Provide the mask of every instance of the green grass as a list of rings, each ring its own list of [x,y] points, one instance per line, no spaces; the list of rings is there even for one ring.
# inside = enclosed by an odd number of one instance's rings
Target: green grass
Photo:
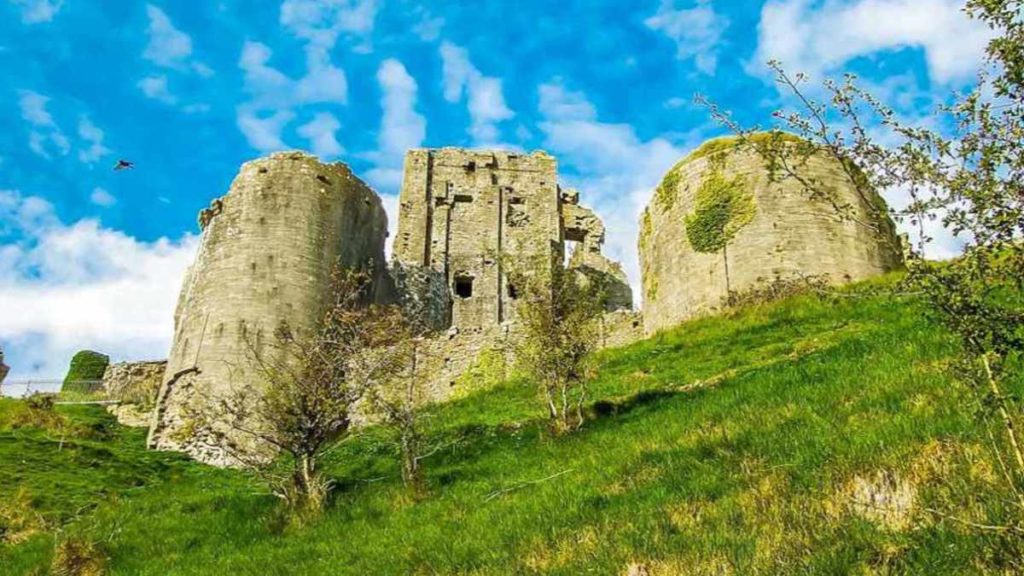
[[[953,341],[925,318],[915,302],[880,295],[822,301],[809,295],[694,322],[626,348],[603,352],[593,390],[592,420],[578,433],[554,437],[545,430],[543,411],[528,383],[518,381],[438,407],[430,417],[430,436],[445,448],[426,460],[430,498],[415,502],[401,488],[393,445],[375,428],[337,447],[324,466],[339,487],[325,516],[301,528],[281,523],[274,499],[240,472],[215,470],[174,455],[144,452],[142,432],[115,427],[101,411],[78,407],[61,412],[82,427],[62,444],[51,429],[0,427],[0,501],[23,487],[51,527],[16,545],[0,545],[0,573],[21,574],[49,566],[57,530],[100,543],[113,574],[623,574],[631,563],[645,564],[650,574],[828,574],[873,573],[946,574],[1006,572],[1018,569],[1024,546],[1019,539],[995,532],[974,530],[930,511],[984,524],[1007,523],[1011,517],[983,429],[971,413],[964,392],[944,375],[943,364],[956,351]],[[882,471],[909,481],[916,492],[904,526],[888,527],[849,506],[856,477],[873,479]],[[13,401],[0,402],[0,415],[15,410]]]

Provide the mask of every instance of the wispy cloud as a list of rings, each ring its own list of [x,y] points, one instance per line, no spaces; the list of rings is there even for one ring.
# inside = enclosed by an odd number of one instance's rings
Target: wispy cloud
[[[78,125],[78,136],[85,145],[78,153],[80,161],[87,164],[93,164],[111,152],[104,144],[105,132],[98,127],[86,116],[81,116]]]
[[[342,126],[334,115],[326,112],[322,112],[315,115],[311,121],[301,126],[297,130],[298,135],[309,141],[312,151],[318,156],[325,159],[337,157],[345,151],[337,139],[336,133]]]
[[[165,12],[152,4],[147,4],[146,11],[149,22],[147,31],[148,41],[142,57],[160,67],[183,71],[191,70],[202,77],[209,77],[214,73],[208,66],[192,58],[193,51],[192,40],[189,35],[176,28]]]
[[[663,137],[657,137],[647,140],[640,138],[633,127],[627,124],[606,123],[599,120],[597,110],[582,93],[568,89],[561,80],[556,79],[539,87],[539,109],[542,119],[538,126],[545,136],[545,147],[557,155],[563,168],[563,176],[580,189],[581,201],[593,207],[604,220],[608,233],[607,253],[623,264],[638,300],[639,270],[636,246],[639,216],[649,200],[653,189],[670,167],[682,157],[685,148]],[[695,133],[687,144],[696,144],[699,135]]]
[[[117,199],[108,191],[100,186],[93,189],[90,195],[90,202],[101,207],[110,207],[117,203]]]
[[[405,153],[410,149],[422,146],[426,133],[427,120],[417,111],[418,85],[399,60],[387,59],[378,68],[376,78],[382,92],[381,105],[383,113],[378,134],[378,150],[366,155],[376,166],[367,173],[367,180],[381,193],[389,221],[389,230],[397,231],[398,203],[398,194],[402,179],[402,173]],[[386,250],[389,255],[394,234],[390,234],[386,242]]]
[[[855,0],[844,2],[829,1],[822,4],[808,0],[769,0],[762,9],[758,32],[760,40],[750,69],[755,73],[763,71],[764,63],[772,59],[779,60],[789,69],[814,75],[833,72],[854,58],[879,52],[909,47],[922,48],[931,78],[942,84],[971,79],[978,68],[986,45],[991,33],[983,23],[969,19],[963,11],[963,2],[959,0]]]
[[[198,242],[191,235],[176,241],[164,239],[144,243],[119,231],[102,227],[97,221],[86,219],[68,225],[59,220],[50,202],[34,196],[24,196],[14,191],[0,191],[0,230],[10,235],[0,249],[0,339],[14,377],[61,378],[74,351],[89,347],[103,351],[120,360],[165,357],[173,330],[172,316],[181,277],[193,257]]]
[[[681,60],[693,60],[697,69],[706,74],[714,74],[717,66],[719,47],[723,34],[730,24],[728,18],[717,13],[709,0],[698,0],[696,6],[689,8],[675,8],[675,0],[662,0],[660,7],[656,13],[643,22],[650,29],[661,32],[675,43],[677,48],[677,57]]]
[[[148,20],[147,35],[148,40],[141,57],[163,71],[152,73],[140,80],[136,85],[146,97],[168,105],[177,105],[181,99],[172,91],[167,71],[177,74],[194,74],[202,78],[211,78],[214,74],[214,70],[204,63],[193,57],[193,42],[190,36],[175,26],[167,14],[156,5],[146,4],[146,12]],[[194,111],[198,109],[194,103],[188,106]]]
[[[26,24],[35,24],[48,22],[52,21],[60,10],[63,4],[63,0],[11,0],[14,5],[20,9],[22,22]]]
[[[426,135],[426,118],[417,111],[418,85],[400,61],[393,59],[387,59],[378,68],[376,78],[381,90],[381,107],[383,111],[380,127],[378,131],[378,150],[367,155],[377,165],[368,174],[368,179],[376,186],[389,193],[396,194],[401,183],[404,155],[409,149],[421,147]]]
[[[261,113],[244,107],[239,109],[237,116],[237,125],[252,147],[262,152],[269,152],[281,150],[287,147],[282,137],[283,128],[296,116],[289,110],[283,110],[269,114]]]
[[[169,89],[167,75],[160,75],[148,76],[139,81],[137,85],[144,95],[151,99],[153,99],[169,105],[175,105],[178,101],[177,97],[172,94]]]
[[[466,99],[468,111],[471,119],[470,134],[478,146],[494,145],[499,139],[498,123],[513,118],[514,114],[506,105],[500,79],[483,75],[470,61],[466,50],[449,42],[443,42],[440,47],[443,67],[444,96],[447,101],[455,103]]]
[[[33,91],[23,90],[19,92],[19,105],[22,118],[30,126],[29,135],[29,147],[35,154],[48,160],[52,159],[51,151],[61,155],[67,155],[70,150],[70,143],[67,137],[54,120],[47,108],[50,98]]]

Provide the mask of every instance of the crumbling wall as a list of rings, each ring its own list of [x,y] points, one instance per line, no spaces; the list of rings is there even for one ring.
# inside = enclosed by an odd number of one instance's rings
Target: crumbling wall
[[[175,317],[175,335],[150,431],[149,445],[161,449],[184,450],[209,463],[225,463],[223,450],[187,433],[187,405],[208,403],[242,385],[262,385],[251,371],[249,346],[259,333],[270,333],[283,323],[298,332],[315,330],[329,301],[330,276],[335,265],[370,269],[379,281],[383,276],[386,217],[379,197],[342,163],[324,165],[314,157],[298,152],[279,153],[244,164],[227,194],[201,213],[200,223],[203,230],[199,251],[184,283]]]
[[[639,247],[643,281],[645,331],[649,334],[722,307],[730,292],[741,292],[779,277],[822,276],[837,284],[859,280],[900,267],[902,260],[894,226],[887,217],[878,218],[873,206],[885,206],[877,193],[864,199],[849,182],[841,165],[824,155],[812,157],[799,169],[803,177],[816,180],[831,189],[838,204],[849,205],[853,219],[843,218],[829,202],[812,198],[796,180],[772,183],[763,159],[753,150],[743,149],[724,139],[681,161],[666,176],[641,217]]]
[[[109,399],[119,401],[118,405],[109,407],[109,411],[115,415],[122,425],[137,427],[148,427],[151,421],[151,413],[156,401],[167,365],[167,361],[144,361],[142,362],[121,362],[108,365],[103,376],[103,388]]]
[[[443,148],[431,150],[412,150],[407,153],[400,199],[398,232],[394,245],[393,259],[407,267],[424,267],[444,277],[451,296],[451,324],[463,333],[485,331],[513,318],[516,296],[514,287],[509,284],[509,259],[519,263],[556,262],[562,250],[556,161],[544,152],[528,154]]]
[[[571,264],[586,280],[601,282],[608,294],[608,310],[632,309],[632,293],[621,267],[600,253],[605,237],[605,226],[594,212],[579,204],[578,192],[558,186],[557,161],[544,152],[523,153],[445,148],[430,150],[414,150],[407,152],[399,208],[399,226],[394,245],[392,272],[404,308],[442,332],[424,345],[420,369],[425,372],[433,398],[442,399],[478,387],[483,365],[508,365],[513,361],[516,335],[515,315],[518,293],[510,278],[516,274],[550,274],[551,267],[563,264],[566,240],[577,244]],[[448,305],[448,315],[440,308]]]
[[[9,372],[10,368],[4,363],[4,353],[2,349],[0,349],[0,383],[1,385]]]

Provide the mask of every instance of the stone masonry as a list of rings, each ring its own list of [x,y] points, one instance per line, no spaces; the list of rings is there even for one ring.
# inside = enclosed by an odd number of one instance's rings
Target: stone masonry
[[[149,427],[152,411],[156,401],[167,365],[167,361],[143,361],[141,362],[123,362],[108,364],[103,377],[103,388],[107,397],[120,403],[107,408],[115,416],[121,424],[136,427]]]
[[[249,342],[258,334],[269,333],[284,323],[297,332],[314,330],[327,306],[331,272],[335,265],[369,269],[380,279],[383,275],[386,217],[379,197],[342,163],[325,165],[303,152],[279,153],[244,164],[228,192],[200,214],[201,242],[195,262],[187,273],[176,310],[173,344],[154,412],[149,441],[151,447],[186,451],[207,462],[224,463],[222,451],[187,433],[184,412],[190,402],[210,402],[238,385],[255,383],[246,360]],[[383,292],[383,281],[376,286]]]
[[[444,148],[437,150],[414,150],[407,153],[400,199],[398,233],[394,242],[393,259],[402,265],[427,269],[440,276],[450,288],[451,303],[450,325],[463,332],[480,332],[497,326],[511,318],[515,302],[515,290],[508,280],[508,257],[517,261],[554,261],[562,251],[560,205],[556,160],[545,153],[522,154]]]
[[[824,156],[813,156],[800,169],[804,178],[813,178],[831,187],[838,203],[850,205],[853,219],[843,218],[829,202],[811,199],[801,185],[792,180],[772,184],[762,158],[755,151],[742,149],[720,141],[714,154],[694,154],[674,166],[642,215],[639,245],[644,295],[643,315],[646,334],[675,326],[682,321],[720,308],[730,292],[742,292],[780,277],[821,276],[834,283],[845,283],[884,273],[902,266],[900,243],[889,217],[878,218],[871,205],[885,206],[878,194],[864,199],[848,181],[840,164]],[[716,242],[722,243],[712,251],[705,248]]]
[[[400,297],[411,301],[431,320],[427,323],[442,333],[425,344],[420,365],[428,375],[431,396],[437,400],[465,393],[475,385],[462,375],[473,373],[482,363],[512,364],[516,338],[515,321],[516,287],[509,282],[510,268],[535,274],[550,274],[549,266],[562,265],[568,241],[577,244],[570,265],[588,278],[603,282],[609,294],[609,311],[630,310],[633,296],[621,267],[601,254],[606,232],[602,221],[589,209],[580,205],[577,191],[559,187],[556,160],[544,152],[522,153],[447,148],[430,150],[412,150],[407,154],[399,210],[399,227],[394,246],[392,268]],[[607,342],[618,344],[629,340],[634,325],[620,314],[609,318]],[[428,298],[415,296],[416,286],[435,295]]]

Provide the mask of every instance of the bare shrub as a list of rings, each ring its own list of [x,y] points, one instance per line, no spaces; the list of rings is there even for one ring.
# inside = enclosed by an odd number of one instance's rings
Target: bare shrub
[[[583,406],[587,398],[587,381],[591,376],[591,362],[600,340],[600,319],[604,309],[603,287],[596,282],[582,282],[574,271],[565,269],[559,264],[542,268],[543,263],[536,263],[529,271],[513,271],[512,280],[522,295],[516,308],[521,335],[517,358],[519,363],[538,385],[550,418],[558,432],[580,427],[584,420]],[[550,275],[541,272],[549,268]]]
[[[362,272],[338,268],[332,276],[332,302],[317,330],[310,334],[298,333],[285,324],[277,326],[270,337],[257,329],[247,336],[249,364],[257,382],[240,387],[190,415],[192,433],[204,436],[224,448],[237,463],[254,471],[298,518],[318,513],[325,505],[333,483],[319,471],[318,464],[330,445],[349,434],[356,405],[377,382],[389,377],[404,365],[391,355],[370,353],[374,350],[390,348],[404,334],[402,317],[397,308],[369,303],[370,276]]]

